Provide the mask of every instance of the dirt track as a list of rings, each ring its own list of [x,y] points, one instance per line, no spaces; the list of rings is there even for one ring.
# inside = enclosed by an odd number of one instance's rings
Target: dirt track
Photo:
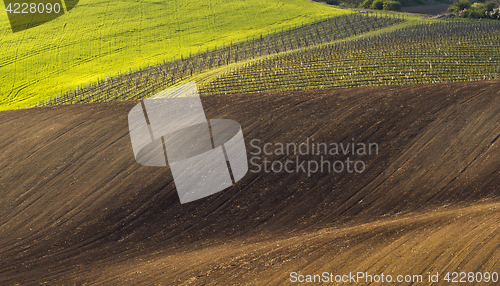
[[[206,284],[232,285],[237,284],[269,285],[289,282],[289,273],[320,274],[324,271],[339,273],[365,271],[373,273],[422,274],[439,271],[500,271],[500,231],[498,227],[500,219],[500,139],[500,81],[412,86],[365,88],[206,97],[202,99],[208,118],[232,118],[241,124],[247,145],[247,151],[251,151],[250,140],[256,138],[266,142],[304,142],[308,136],[318,142],[374,142],[379,144],[379,156],[366,156],[366,171],[361,174],[300,174],[249,173],[233,187],[204,199],[183,205],[179,203],[170,172],[167,168],[144,167],[135,163],[128,135],[127,114],[136,102],[123,102],[53,107],[0,112],[0,189],[0,284],[94,284],[146,283],[167,285]],[[286,160],[277,156],[268,156],[273,160]]]

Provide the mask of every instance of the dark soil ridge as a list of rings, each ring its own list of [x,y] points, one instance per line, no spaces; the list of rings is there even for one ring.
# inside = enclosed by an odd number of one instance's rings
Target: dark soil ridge
[[[208,118],[226,118],[236,120],[241,124],[247,145],[247,151],[251,151],[250,140],[256,137],[266,142],[303,142],[308,137],[314,137],[316,142],[370,142],[379,143],[379,156],[366,157],[367,170],[361,174],[315,174],[309,178],[304,174],[249,173],[233,187],[204,199],[180,206],[170,172],[167,168],[144,167],[135,163],[128,136],[127,115],[136,102],[121,102],[64,106],[0,112],[0,187],[3,193],[0,205],[0,282],[9,284],[48,281],[85,281],[89,271],[119,262],[128,261],[145,254],[162,253],[169,255],[202,249],[210,245],[236,239],[267,238],[284,238],[330,227],[353,226],[393,215],[429,211],[446,205],[461,206],[473,205],[480,201],[497,200],[500,181],[500,80],[492,81],[392,87],[372,87],[314,91],[211,96],[202,99]],[[278,160],[280,156],[270,156],[270,160]]]

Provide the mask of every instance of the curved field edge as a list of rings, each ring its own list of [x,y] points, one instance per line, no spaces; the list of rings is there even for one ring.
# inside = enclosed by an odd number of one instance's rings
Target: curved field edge
[[[398,23],[372,31],[344,38],[314,46],[299,49],[261,57],[240,62],[221,67],[217,69],[208,70],[194,76],[181,81],[177,85],[187,83],[193,81],[197,82],[201,87],[222,76],[245,66],[250,66],[264,59],[278,59],[284,55],[300,52],[306,53],[319,47],[323,47],[338,43],[346,42],[358,39],[362,39],[389,33],[401,28],[412,26],[423,23],[427,23],[438,22],[438,20],[427,20],[429,19],[422,20],[421,17],[412,14],[406,15],[404,15],[406,21]],[[387,16],[402,14],[388,11],[380,11],[376,12],[369,12],[371,16],[376,15]]]
[[[207,90],[206,85],[210,85],[214,81],[221,77],[228,76],[238,70],[257,64],[261,61],[277,61],[281,67],[282,59],[292,54],[314,54],[318,49],[331,47],[337,44],[348,44],[346,48],[352,48],[351,45],[367,39],[376,38],[383,38],[384,36],[393,36],[406,30],[411,31],[412,27],[420,28],[424,25],[437,25],[455,27],[457,23],[465,28],[469,25],[479,24],[481,22],[463,20],[451,21],[429,20],[422,20],[415,16],[410,17],[404,16],[405,21],[401,22],[401,13],[379,13],[374,17],[372,12],[372,19],[381,16],[397,17],[396,24],[393,23],[388,26],[379,28],[372,31],[357,33],[347,35],[343,34],[340,40],[334,40],[326,39],[327,35],[320,36],[322,44],[316,44],[311,47],[292,48],[291,52],[288,48],[279,47],[280,51],[275,54],[253,57],[249,60],[237,56],[237,49],[241,48],[239,44],[232,47],[236,52],[236,59],[233,51],[231,61],[236,60],[237,63],[226,64],[224,59],[224,65],[212,67],[207,70],[206,63],[211,62],[210,53],[207,58],[206,53],[188,59],[184,66],[189,67],[195,66],[194,71],[190,77],[189,73],[182,75],[180,82],[177,76],[175,81],[173,74],[170,80],[170,74],[172,71],[171,63],[164,64],[139,73],[126,75],[112,79],[111,85],[107,82],[98,88],[94,85],[89,87],[84,87],[77,93],[63,95],[63,97],[55,99],[49,102],[49,105],[65,104],[69,103],[86,102],[107,101],[144,98],[156,91],[187,82],[196,81],[204,94],[267,91],[276,89],[272,87],[272,84],[266,85],[261,85],[261,89],[238,89],[239,83],[234,83],[230,85],[237,88],[234,90],[227,90],[214,88]],[[479,70],[480,74],[476,72],[469,73],[474,65],[469,63],[469,70],[460,74],[461,78],[459,77],[453,78],[451,81],[471,79],[478,80],[479,76],[483,79],[496,78],[495,70]],[[418,47],[408,54],[406,51],[398,58],[403,58],[407,61],[410,60],[409,55],[413,53],[425,53],[425,51]],[[333,19],[340,19],[336,17],[324,23],[318,24],[322,33],[327,30],[326,28],[333,22]],[[278,32],[278,38],[282,37],[278,42],[288,43],[289,39],[289,34],[286,30],[281,37]],[[321,74],[322,72],[310,70],[309,74],[313,75],[317,72],[318,82],[323,79]],[[444,80],[436,76],[435,79],[426,78],[424,82],[439,82]],[[395,81],[395,83],[385,83],[383,82],[377,85],[414,83],[414,82],[407,82]],[[248,49],[247,45],[244,41],[241,46],[242,50],[239,53],[244,54],[244,50]],[[442,69],[439,62],[433,62],[432,65],[435,69]],[[310,88],[322,88],[335,87],[336,85],[319,87],[319,82],[317,86],[312,85]],[[370,60],[370,55],[361,56],[361,61],[366,61]],[[174,64],[174,73],[182,65],[179,60],[179,64]],[[476,39],[480,45],[486,40],[480,37]],[[279,90],[284,90],[283,85],[288,83],[281,81]],[[297,88],[292,86],[287,90],[298,90],[307,88]],[[342,29],[336,29],[332,34],[342,33]],[[353,86],[364,86],[356,82]],[[359,18],[364,21],[363,12]],[[376,85],[372,78],[370,85]],[[221,55],[227,52],[227,47],[225,51],[221,51]],[[340,84],[343,88],[352,85],[345,85]],[[460,30],[455,30],[453,32],[459,34]],[[135,92],[129,88],[135,86]],[[244,71],[242,75],[249,78]],[[202,62],[201,69],[197,66]],[[494,24],[499,22],[494,21],[489,21]],[[310,29],[314,30],[314,25],[312,25]],[[302,34],[299,28],[299,33],[302,38]],[[276,38],[276,34],[270,39]],[[309,63],[306,62],[306,70]],[[148,83],[151,86],[143,86]],[[317,58],[321,59],[321,54]],[[252,46],[251,40],[249,45]],[[448,77],[445,81],[449,81]]]
[[[327,46],[332,44],[370,37],[388,33],[405,27],[412,26],[422,23],[429,23],[438,22],[441,20],[422,19],[421,15],[409,14],[404,14],[405,21],[364,33],[351,36],[325,43],[310,47],[307,47],[289,51],[279,53],[234,63],[214,69],[209,70],[183,80],[175,85],[179,85],[194,81],[202,86],[217,78],[217,77],[247,65],[251,65],[263,59],[267,59],[278,58],[283,55],[301,51],[306,52],[314,49],[318,47]],[[360,11],[364,13],[368,12],[370,16],[378,15],[381,16],[391,16],[402,15],[403,13],[388,11]]]
[[[70,13],[38,27],[14,34],[10,30],[6,14],[2,13],[0,20],[0,43],[2,47],[0,54],[0,110],[24,108],[26,104],[33,104],[40,98],[44,98],[100,79],[184,56],[242,40],[265,33],[322,18],[348,13],[348,11],[298,0],[282,2],[277,0],[269,1],[260,0],[244,1],[235,1],[223,0],[204,2],[187,0],[171,2],[143,1],[139,2],[128,0],[110,2],[99,0],[86,0],[79,3]]]
[[[411,24],[400,24],[385,33],[372,33],[346,41],[339,41],[301,51],[294,51],[259,60],[242,67],[238,67],[207,79],[200,83],[200,92],[206,94],[253,92],[284,90],[296,90],[379,85],[394,85],[472,80],[498,78],[500,74],[500,64],[498,56],[500,41],[495,32],[500,23],[496,21],[483,22],[475,21],[463,22],[424,21]]]
[[[259,58],[264,58],[268,55],[277,54],[310,46],[315,46],[341,38],[347,38],[404,21],[404,17],[389,17],[371,16],[363,13],[332,17],[299,26],[251,39],[218,49],[197,54],[190,57],[168,62],[155,66],[111,78],[107,78],[93,84],[80,86],[73,91],[49,98],[47,102],[43,101],[35,106],[53,105],[137,99],[145,98],[187,79],[193,81],[199,79],[197,75],[207,70],[211,73],[226,70],[224,66],[241,62],[246,63],[248,59]]]

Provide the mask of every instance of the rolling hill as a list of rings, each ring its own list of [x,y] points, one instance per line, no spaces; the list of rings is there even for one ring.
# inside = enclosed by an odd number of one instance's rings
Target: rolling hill
[[[346,89],[209,96],[201,98],[208,118],[224,118],[236,120],[242,125],[248,152],[256,151],[250,143],[253,138],[266,142],[305,142],[308,137],[318,142],[376,142],[379,146],[378,155],[365,157],[366,169],[363,173],[302,173],[250,172],[233,187],[204,199],[180,205],[169,169],[146,167],[135,163],[128,134],[127,116],[135,101],[71,105],[0,112],[1,186],[3,193],[0,203],[0,284],[130,284],[213,285],[217,284],[246,285],[287,284],[291,273],[320,274],[325,271],[340,274],[359,271],[377,274],[424,275],[456,271],[477,272],[498,272],[500,234],[498,227],[500,204],[498,199],[500,180],[500,80],[446,84],[350,88]],[[268,159],[284,162],[289,157],[273,154]]]

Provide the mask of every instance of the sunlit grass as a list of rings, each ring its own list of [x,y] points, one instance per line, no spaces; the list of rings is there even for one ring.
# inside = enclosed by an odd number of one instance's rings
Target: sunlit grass
[[[82,0],[78,6],[69,13],[51,22],[22,32],[12,33],[3,3],[0,6],[0,52],[0,110],[18,108],[75,87],[98,79],[166,61],[196,53],[201,50],[211,49],[256,36],[312,20],[349,12],[324,5],[313,4],[303,0],[237,0],[197,1],[186,0],[168,1],[138,1],[128,0],[116,1],[94,0]]]

